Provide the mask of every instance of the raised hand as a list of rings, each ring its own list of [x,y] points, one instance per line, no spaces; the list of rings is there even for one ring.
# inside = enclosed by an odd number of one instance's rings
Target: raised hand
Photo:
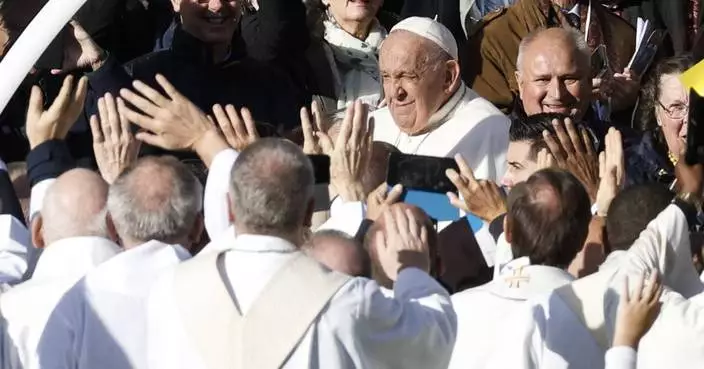
[[[367,196],[367,207],[366,218],[370,220],[375,221],[392,205],[399,202],[403,193],[403,187],[397,183],[389,192],[387,188],[388,184],[383,183]]]
[[[624,281],[624,285],[621,292],[617,315],[616,325],[614,336],[613,346],[627,346],[637,349],[639,343],[642,338],[652,326],[659,314],[661,305],[659,300],[663,292],[663,285],[656,272],[653,272],[645,285],[646,278],[642,275],[636,282],[635,290],[630,291],[628,278]]]
[[[589,133],[584,127],[579,132],[570,118],[566,118],[564,122],[557,120],[553,120],[553,125],[555,129],[557,140],[547,131],[543,132],[544,139],[558,167],[567,170],[580,180],[589,194],[591,201],[595,201],[599,183],[599,177],[598,158],[594,150],[593,143]]]
[[[237,111],[233,105],[227,105],[224,110],[221,105],[217,104],[213,106],[213,113],[216,121],[228,144],[234,149],[239,152],[243,151],[245,148],[258,140],[259,136],[254,120],[248,108],[241,108],[241,116]]]
[[[608,95],[611,99],[612,105],[614,111],[621,111],[625,109],[630,108],[634,105],[638,96],[640,88],[640,78],[633,72],[627,69],[624,69],[623,73],[615,73],[609,82]]]
[[[463,202],[455,193],[448,192],[447,195],[452,205],[459,209],[472,214],[480,218],[485,221],[490,222],[506,212],[506,204],[499,188],[495,183],[485,180],[477,180],[474,176],[473,172],[459,153],[454,157],[461,173],[457,173],[454,169],[448,169],[445,174],[457,188],[464,200]]]
[[[90,120],[90,124],[93,138],[93,147],[98,167],[103,178],[107,183],[112,184],[126,168],[130,166],[136,160],[139,153],[140,144],[131,133],[130,124],[126,117],[121,112],[125,110],[124,101],[120,98],[116,99],[108,92],[104,97],[99,99],[98,103],[99,117],[93,115]]]
[[[188,150],[195,151],[208,167],[216,154],[222,150],[227,149],[228,145],[208,118],[197,106],[185,97],[161,75],[157,73],[156,80],[168,96],[165,96],[140,81],[133,82],[133,87],[138,94],[128,89],[122,89],[119,95],[142,112],[138,112],[128,107],[121,107],[121,112],[131,122],[141,127],[144,131],[137,133],[136,138],[142,142],[168,150]]]
[[[331,184],[344,201],[364,201],[367,197],[361,180],[371,156],[372,144],[372,135],[374,127],[374,120],[368,120],[368,107],[360,101],[356,102],[348,107],[334,146],[330,146],[331,141],[325,140],[320,141],[323,152],[331,156]]]
[[[55,69],[50,72],[53,74],[60,74],[83,68],[90,67],[95,71],[101,67],[107,58],[106,52],[93,40],[88,32],[76,21],[72,21],[67,25],[68,29],[64,47],[64,55],[62,65],[62,69]]]
[[[42,90],[36,85],[32,89],[28,109],[26,121],[26,126],[27,134],[31,149],[47,141],[54,139],[63,140],[77,120],[83,110],[87,89],[88,81],[86,77],[81,78],[76,85],[74,82],[75,78],[69,75],[64,80],[58,95],[47,111],[43,110],[44,102]]]
[[[404,268],[413,267],[429,272],[430,262],[427,230],[409,209],[396,208],[388,210],[383,214],[384,220],[384,231],[377,232],[376,237],[377,251],[380,263],[385,273],[392,281],[396,281],[398,275]]]
[[[610,204],[615,197],[624,180],[625,168],[621,133],[614,128],[610,128],[605,140],[605,151],[600,154],[599,159],[600,182],[597,194],[596,201],[599,216],[606,217]]]
[[[555,160],[551,153],[550,153],[548,149],[541,149],[538,154],[537,159],[537,170],[540,170],[550,168],[555,166]]]
[[[333,152],[324,152],[323,147],[327,147],[330,151],[334,146],[328,132],[330,125],[326,120],[319,104],[314,100],[311,107],[312,113],[312,123],[311,120],[311,115],[306,107],[301,109],[300,115],[304,139],[303,151],[308,155],[318,155],[325,154],[331,156]]]

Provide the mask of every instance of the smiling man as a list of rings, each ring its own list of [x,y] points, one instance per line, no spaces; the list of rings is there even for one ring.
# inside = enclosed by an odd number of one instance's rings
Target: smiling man
[[[376,121],[374,139],[395,145],[402,153],[441,157],[452,157],[459,153],[465,158],[477,177],[497,181],[505,172],[505,156],[508,143],[509,119],[486,100],[464,85],[460,78],[457,45],[451,33],[445,26],[428,18],[410,17],[393,28],[382,47],[380,55],[380,68],[387,107],[374,113]]]

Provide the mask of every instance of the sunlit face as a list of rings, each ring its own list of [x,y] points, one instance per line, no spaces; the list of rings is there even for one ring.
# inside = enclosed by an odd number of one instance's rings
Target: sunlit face
[[[336,21],[341,23],[350,22],[367,22],[372,20],[376,15],[384,0],[328,0],[323,2],[330,6],[329,9]]]
[[[591,87],[590,68],[588,60],[579,60],[584,56],[565,40],[551,40],[547,37],[541,37],[528,46],[523,57],[521,69],[516,73],[520,96],[526,114],[531,115],[542,113],[559,113],[572,116],[578,120],[582,119],[590,103],[591,97]]]
[[[172,0],[173,6],[175,11],[180,14],[184,30],[205,43],[214,44],[230,43],[232,39],[242,15],[242,4],[241,0],[224,1],[222,0]]]
[[[689,96],[679,78],[679,74],[666,74],[660,77],[660,95],[655,105],[656,117],[658,124],[664,135],[669,152],[675,154],[682,154],[686,147],[686,141],[688,125],[687,122],[688,118]]]
[[[402,131],[408,134],[417,134],[426,128],[431,117],[441,107],[451,94],[453,82],[447,79],[449,68],[458,67],[452,62],[436,66],[425,66],[425,56],[429,42],[409,32],[403,31],[395,31],[384,42],[380,55],[380,71],[383,81],[383,87],[387,104],[395,122]]]
[[[531,158],[531,147],[532,143],[529,141],[516,141],[509,143],[506,156],[507,160],[507,171],[502,179],[501,184],[509,191],[517,184],[527,181],[528,178],[538,170],[535,158]]]

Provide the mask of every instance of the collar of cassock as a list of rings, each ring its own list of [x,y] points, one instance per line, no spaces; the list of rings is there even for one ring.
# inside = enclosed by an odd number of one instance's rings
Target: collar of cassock
[[[501,297],[506,298],[520,300],[525,300],[533,297],[538,294],[545,293],[574,281],[574,277],[564,270],[554,267],[539,265],[531,265],[528,257],[522,257],[514,260],[502,267],[499,277],[489,284],[486,285],[489,291]]]
[[[60,240],[45,247],[37,263],[37,265],[31,280],[41,280],[45,279],[49,280],[59,277],[78,276],[83,275],[96,266],[118,254],[122,251],[118,245],[107,239],[99,237],[74,237]]]
[[[243,252],[266,253],[270,252],[279,253],[290,253],[299,251],[298,247],[288,241],[277,237],[260,235],[246,234],[242,234],[237,236],[233,247],[229,249]]]
[[[430,117],[427,127],[421,134],[430,132],[453,117],[453,114],[460,105],[460,103],[468,92],[468,89],[462,81],[459,88],[441,108]]]

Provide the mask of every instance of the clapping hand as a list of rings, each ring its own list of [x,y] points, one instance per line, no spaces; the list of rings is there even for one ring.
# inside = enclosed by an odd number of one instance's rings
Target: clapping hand
[[[68,40],[65,40],[64,53],[62,64],[62,69],[55,69],[50,72],[53,74],[60,74],[83,68],[90,67],[95,71],[101,67],[107,58],[105,51],[93,40],[88,32],[76,21],[71,21],[67,26],[68,31],[65,35]]]
[[[140,144],[132,134],[129,122],[123,113],[125,109],[124,101],[120,98],[116,99],[108,92],[104,97],[99,99],[98,103],[99,117],[93,115],[90,120],[90,124],[93,138],[93,147],[99,171],[106,182],[110,184],[114,182],[122,172],[136,160],[139,152]]]
[[[129,103],[139,109],[141,113],[128,107],[121,107],[121,112],[128,120],[141,127],[144,131],[137,133],[136,138],[145,143],[168,150],[189,150],[194,151],[199,155],[206,165],[210,166],[212,160],[217,153],[229,147],[205,114],[192,102],[185,97],[161,75],[157,74],[156,81],[165,92],[167,97],[140,81],[134,81],[133,86],[137,93],[127,89],[122,89],[119,94]]]
[[[555,166],[555,160],[554,158],[548,149],[541,149],[537,156],[537,170],[541,170],[551,168]]]
[[[615,73],[609,83],[608,94],[611,97],[612,107],[614,111],[621,111],[634,105],[638,96],[640,88],[640,78],[633,72],[627,69],[625,69],[623,73]]]
[[[596,196],[599,183],[599,175],[598,158],[595,153],[591,137],[587,129],[583,128],[579,132],[570,118],[566,118],[564,122],[557,120],[553,120],[553,125],[555,129],[557,140],[547,131],[543,132],[544,139],[554,159],[557,166],[570,172],[583,184],[593,203],[596,199]]]
[[[387,183],[382,183],[379,187],[370,193],[367,199],[367,207],[366,218],[372,221],[376,221],[382,214],[388,210],[391,205],[400,202],[403,191],[403,186],[396,184],[389,192]]]
[[[447,195],[452,205],[463,211],[474,215],[485,221],[490,222],[506,212],[506,205],[505,200],[498,186],[493,182],[485,180],[477,180],[474,176],[473,172],[460,154],[454,156],[461,173],[457,173],[454,169],[448,169],[446,175],[457,188],[464,200],[463,202],[456,194],[449,192]]]
[[[304,139],[303,151],[308,155],[318,155],[325,154],[331,156],[332,152],[334,146],[328,132],[330,125],[325,119],[319,104],[314,100],[311,107],[313,123],[311,120],[311,115],[306,107],[302,108],[300,114]],[[323,149],[326,148],[327,152]]]
[[[42,90],[37,86],[32,87],[28,108],[26,122],[26,126],[27,134],[31,150],[45,142],[54,139],[64,140],[70,129],[75,123],[83,110],[87,89],[88,81],[86,77],[81,78],[76,85],[74,82],[74,77],[69,75],[64,80],[58,95],[47,111],[43,110],[44,102]]]
[[[392,281],[396,281],[401,270],[408,267],[414,267],[428,272],[430,268],[430,263],[428,237],[428,232],[420,220],[415,217],[411,210],[396,207],[388,210],[383,214],[385,227],[384,231],[377,232],[376,237],[377,251],[380,263],[385,273]]]
[[[651,327],[659,314],[661,305],[659,300],[663,292],[663,285],[656,272],[652,272],[648,281],[644,287],[645,275],[639,278],[633,291],[629,291],[628,279],[624,280],[624,285],[621,291],[616,324],[613,346],[628,346],[636,350],[641,339]]]
[[[331,156],[331,184],[344,201],[365,201],[366,195],[362,181],[362,177],[367,168],[371,155],[372,146],[373,120],[368,120],[368,107],[359,100],[348,107],[334,146],[330,146],[331,140],[321,140],[323,152]]]
[[[619,131],[612,127],[607,134],[605,140],[605,151],[600,154],[599,161],[600,182],[596,198],[596,202],[599,216],[606,217],[609,208],[612,201],[615,197],[624,180],[624,159],[622,137]]]
[[[237,111],[233,105],[227,105],[224,110],[221,105],[217,104],[213,106],[213,113],[216,121],[228,144],[234,149],[239,152],[243,151],[245,148],[258,140],[259,136],[255,123],[250,111],[246,108],[241,108],[241,116]]]

